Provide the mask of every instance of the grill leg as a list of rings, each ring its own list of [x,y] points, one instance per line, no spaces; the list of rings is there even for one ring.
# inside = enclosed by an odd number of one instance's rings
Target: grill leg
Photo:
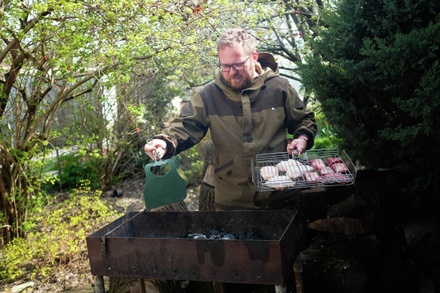
[[[139,287],[140,293],[146,293],[146,291],[144,279],[140,278],[138,279],[139,285]]]
[[[303,266],[303,257],[301,253],[300,253],[296,259],[294,264],[293,269],[295,276],[296,293],[303,293],[303,282],[302,278]]]
[[[103,276],[94,276],[94,280],[95,288],[94,292],[97,293],[105,293],[104,279]]]

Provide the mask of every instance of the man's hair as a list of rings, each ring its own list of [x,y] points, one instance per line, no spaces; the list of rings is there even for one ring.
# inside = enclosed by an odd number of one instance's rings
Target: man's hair
[[[220,38],[217,45],[217,52],[221,48],[227,46],[231,46],[242,45],[246,53],[251,54],[256,50],[256,42],[255,38],[244,30],[239,28],[231,29],[224,32],[224,33]]]

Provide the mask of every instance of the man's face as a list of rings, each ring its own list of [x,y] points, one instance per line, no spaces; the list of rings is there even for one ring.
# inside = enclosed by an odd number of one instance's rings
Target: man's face
[[[254,67],[254,59],[256,59],[258,55],[254,53],[250,55],[245,52],[242,46],[236,46],[232,47],[226,46],[219,49],[219,60],[220,64],[225,65],[239,65],[243,64],[243,68],[236,70],[235,66],[230,66],[229,71],[222,71],[221,75],[225,84],[232,88],[236,90],[241,90],[246,88],[250,86],[252,82],[254,75],[255,68]]]

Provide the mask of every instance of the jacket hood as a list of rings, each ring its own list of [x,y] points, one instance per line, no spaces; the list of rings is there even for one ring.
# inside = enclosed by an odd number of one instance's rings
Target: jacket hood
[[[259,53],[259,56],[258,61],[263,69],[263,70],[266,68],[270,68],[273,72],[278,74],[279,73],[279,69],[278,64],[275,60],[274,56],[272,54],[266,53]]]

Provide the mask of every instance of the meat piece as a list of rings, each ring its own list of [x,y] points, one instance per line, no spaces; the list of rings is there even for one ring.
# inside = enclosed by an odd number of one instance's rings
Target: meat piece
[[[319,158],[314,159],[310,160],[310,166],[314,168],[315,170],[320,171],[321,169],[322,168],[326,166],[323,160]]]
[[[276,165],[277,169],[282,172],[286,172],[288,168],[293,167],[299,166],[303,166],[303,162],[302,164],[300,161],[292,159],[288,159],[280,162]]]
[[[291,166],[291,167],[286,170],[286,176],[288,176],[290,178],[294,179],[302,177],[303,172],[300,168]]]
[[[280,190],[284,189],[288,187],[294,187],[296,183],[287,176],[281,175],[283,176],[276,176],[269,179],[265,184],[267,186],[275,189]]]
[[[316,183],[320,177],[318,173],[316,172],[304,172],[303,175],[304,178],[307,182],[312,183]]]
[[[321,168],[320,171],[319,170],[321,176],[326,176],[324,175],[335,173],[333,169],[331,167],[325,166]]]
[[[343,174],[339,173],[332,173],[320,177],[318,180],[320,183],[329,184],[345,184],[351,182],[351,178]]]
[[[316,170],[312,167],[308,165],[305,164],[301,166],[300,169],[304,172],[312,172]]]
[[[331,166],[332,169],[337,173],[349,173],[348,167],[347,167],[345,163],[341,162],[343,163],[333,163]]]
[[[338,163],[344,163],[342,159],[339,157],[330,157],[326,159],[326,161],[329,167],[330,165],[330,168],[333,164]]]
[[[291,178],[294,179],[303,177],[303,173],[312,171],[315,170],[311,167],[310,166],[301,164],[302,165],[294,166],[289,166],[289,167],[286,171],[286,175]]]
[[[278,169],[274,166],[265,166],[261,168],[260,169],[260,173],[261,177],[265,180],[269,180],[269,179],[279,175]]]
[[[293,160],[291,159],[287,160],[281,161],[276,165],[276,167],[280,172],[286,172],[287,168],[293,164]]]

